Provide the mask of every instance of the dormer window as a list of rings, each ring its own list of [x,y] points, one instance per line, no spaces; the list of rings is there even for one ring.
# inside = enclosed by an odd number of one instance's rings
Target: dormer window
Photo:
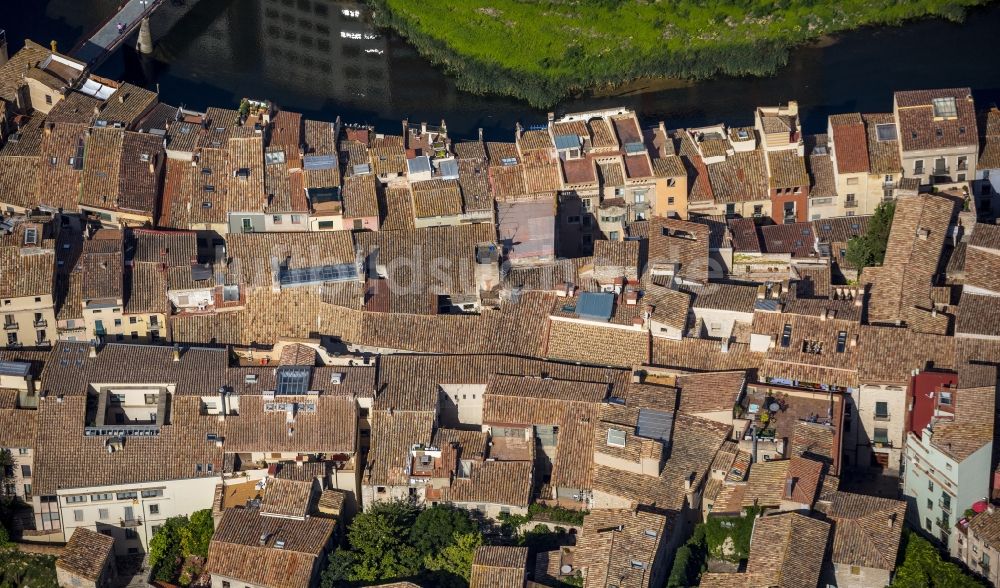
[[[616,429],[608,429],[607,436],[607,446],[622,448],[626,446],[626,435],[625,431]]]
[[[782,335],[780,343],[782,348],[789,348],[790,344],[792,332],[792,328],[791,324],[785,324],[784,326]]]
[[[26,228],[24,232],[24,245],[37,245],[37,229],[33,228]]]
[[[953,118],[957,117],[957,105],[954,97],[943,97],[941,98],[936,98],[932,100],[933,113],[935,118]]]

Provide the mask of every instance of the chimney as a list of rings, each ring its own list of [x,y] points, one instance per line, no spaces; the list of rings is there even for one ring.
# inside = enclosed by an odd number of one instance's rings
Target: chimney
[[[786,478],[785,489],[785,497],[791,499],[793,491],[796,479],[794,477]]]
[[[720,351],[723,353],[728,353],[730,346],[730,340],[728,336],[722,339],[721,342]]]
[[[421,135],[426,135],[427,133],[427,122],[421,122],[420,127],[421,131]]]
[[[894,513],[890,513],[887,518],[888,527],[889,529],[893,529],[895,524],[896,514]]]
[[[51,52],[53,53],[57,53],[57,41],[53,39],[53,40],[50,41]]]
[[[523,133],[523,128],[520,122],[515,123],[515,133],[516,139],[520,139]]]
[[[479,129],[478,127],[478,139],[481,144],[484,140],[483,128],[482,130],[481,126]]]
[[[96,341],[92,340],[91,340],[89,344],[89,351],[88,356],[91,358],[96,358],[97,354]]]
[[[174,362],[179,362],[181,353],[179,344],[175,344],[173,347],[172,354],[172,358]]]
[[[119,103],[123,104],[125,100],[125,94],[120,93],[118,97],[118,99]]]

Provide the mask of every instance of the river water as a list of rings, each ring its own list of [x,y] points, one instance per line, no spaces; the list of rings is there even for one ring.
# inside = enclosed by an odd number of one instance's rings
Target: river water
[[[243,96],[273,100],[282,107],[316,118],[369,123],[388,133],[398,129],[401,120],[436,122],[445,117],[452,136],[472,138],[481,127],[489,138],[508,139],[517,120],[527,125],[544,123],[545,113],[511,98],[473,95],[456,89],[454,82],[393,33],[374,30],[364,3],[336,0],[167,0],[151,21],[158,44],[152,57],[140,57],[130,46],[119,52],[99,70],[99,74],[161,90],[161,100],[199,110],[211,105],[235,107]],[[893,90],[970,85],[980,106],[1000,101],[1000,70],[995,32],[1000,29],[1000,3],[971,11],[964,24],[929,19],[894,28],[863,29],[793,50],[787,66],[768,78],[722,78],[690,84],[648,84],[609,96],[575,98],[555,107],[558,112],[622,105],[634,108],[648,125],[663,119],[670,128],[720,122],[749,124],[754,106],[799,100],[806,132],[824,132],[828,114],[847,111],[890,112]],[[5,28],[12,53],[28,37],[44,44],[54,39],[65,52],[115,10],[116,0],[13,0],[0,19],[0,28]]]

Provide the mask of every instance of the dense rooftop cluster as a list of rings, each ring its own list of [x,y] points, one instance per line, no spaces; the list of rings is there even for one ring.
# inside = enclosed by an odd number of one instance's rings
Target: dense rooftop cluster
[[[222,585],[302,586],[313,583],[345,517],[387,500],[456,505],[491,519],[526,513],[532,504],[587,511],[573,547],[543,553],[496,545],[479,548],[472,565],[472,586],[544,585],[581,575],[585,586],[658,586],[696,520],[757,515],[744,572],[704,574],[706,586],[887,585],[895,568],[904,520],[995,583],[1000,533],[991,502],[1000,470],[993,446],[1000,336],[1000,229],[992,221],[1000,172],[1000,112],[977,113],[968,88],[895,93],[892,113],[832,115],[826,135],[803,136],[797,104],[758,108],[749,127],[647,128],[627,109],[552,116],[544,126],[516,129],[513,142],[452,141],[445,126],[403,124],[399,136],[335,122],[311,121],[262,101],[197,113],[161,103],[154,92],[85,75],[81,64],[30,42],[0,68],[0,249],[0,310],[5,324],[0,361],[0,444],[14,460],[2,492],[28,502],[35,520],[19,532],[66,545],[59,578],[104,581],[116,557],[143,552],[166,518],[210,507],[217,524],[205,569]],[[883,266],[851,268],[845,250],[884,202],[895,206]],[[857,483],[873,473],[905,493],[911,505]]]

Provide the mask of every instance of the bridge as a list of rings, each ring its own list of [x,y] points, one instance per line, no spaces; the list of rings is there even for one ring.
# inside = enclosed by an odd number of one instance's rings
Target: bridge
[[[152,42],[149,37],[148,18],[165,0],[126,0],[115,13],[99,25],[93,34],[79,43],[70,51],[69,55],[86,64],[86,71],[92,71],[99,66],[125,42],[136,30],[140,30],[140,45],[148,42],[148,48],[140,48],[145,52],[152,52]],[[119,23],[124,25],[123,30],[119,31]]]

